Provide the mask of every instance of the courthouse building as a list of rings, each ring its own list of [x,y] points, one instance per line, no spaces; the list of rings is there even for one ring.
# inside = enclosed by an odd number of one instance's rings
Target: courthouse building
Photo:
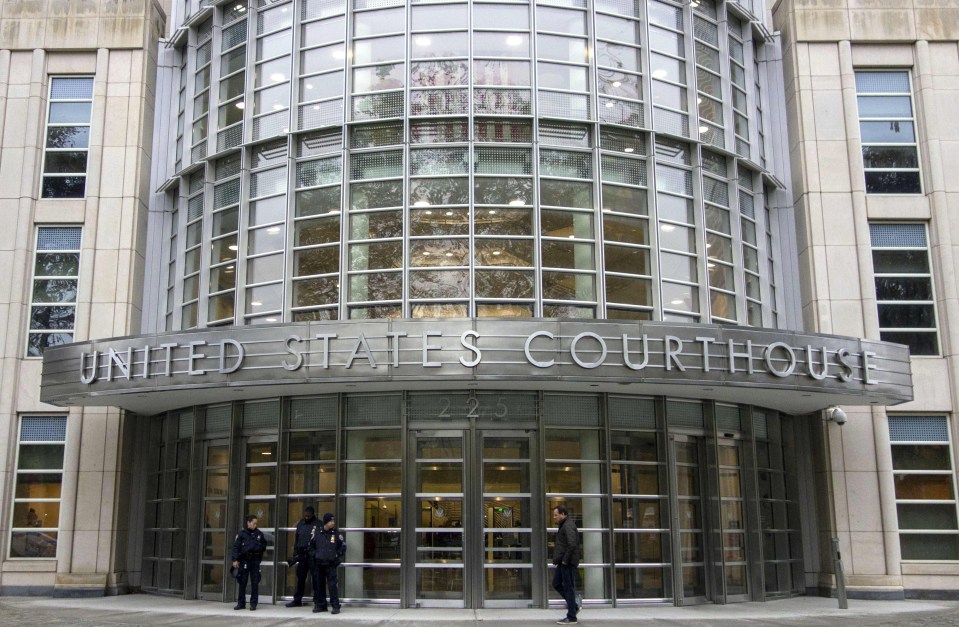
[[[8,0],[0,8],[0,202],[11,228],[3,238],[4,346],[0,594],[102,595],[133,591],[219,601],[233,598],[228,549],[244,515],[254,512],[273,541],[264,559],[262,591],[274,603],[292,595],[291,533],[306,504],[335,513],[349,545],[339,579],[345,602],[413,607],[544,607],[558,599],[549,586],[550,509],[563,503],[582,530],[581,579],[587,605],[742,603],[834,590],[831,538],[837,537],[853,597],[957,596],[959,570],[950,320],[958,315],[947,209],[957,190],[944,168],[959,147],[959,124],[942,116],[959,91],[959,8],[823,9],[801,0],[577,0],[421,2],[410,0],[173,0],[169,4]]]

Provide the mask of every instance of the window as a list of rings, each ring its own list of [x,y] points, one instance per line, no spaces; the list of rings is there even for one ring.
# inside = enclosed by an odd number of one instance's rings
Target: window
[[[926,230],[923,224],[872,223],[870,227],[874,271],[881,340],[909,345],[912,355],[939,355],[935,308]]]
[[[93,77],[60,77],[51,79],[49,104],[43,165],[41,198],[84,198],[85,188],[88,157],[93,90]]]
[[[30,327],[28,337],[27,356],[39,357],[45,347],[72,342],[75,320],[80,256],[81,227],[39,227],[37,233],[37,242],[32,285]]]
[[[67,418],[63,416],[25,416],[20,418],[20,428],[14,494],[9,558],[55,558],[56,554]]]
[[[886,194],[921,193],[917,143],[909,74],[907,71],[857,71],[855,75],[866,188],[867,193]]]
[[[945,416],[889,416],[889,427],[902,560],[959,560],[959,527],[957,520],[955,481],[950,443],[949,422]]]

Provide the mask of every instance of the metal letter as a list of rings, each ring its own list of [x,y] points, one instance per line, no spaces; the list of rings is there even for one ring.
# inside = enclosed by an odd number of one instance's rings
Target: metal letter
[[[294,349],[291,345],[292,342],[303,342],[302,338],[296,335],[292,335],[287,338],[285,342],[288,353],[296,357],[296,361],[292,364],[284,360],[280,363],[285,370],[291,371],[295,371],[301,368],[304,362],[303,354],[299,349]]]
[[[431,345],[428,343],[430,337],[441,337],[443,333],[427,331],[424,331],[422,338],[422,367],[442,367],[442,362],[429,362],[428,353],[429,350],[437,350],[442,349],[442,345]]]
[[[641,370],[645,368],[648,362],[649,357],[648,348],[648,338],[647,334],[642,334],[642,339],[643,359],[641,363],[637,364],[630,362],[629,358],[628,335],[624,333],[622,336],[623,352],[623,360],[625,365],[632,370]]]
[[[876,355],[876,352],[867,351],[862,352],[862,367],[864,383],[868,385],[879,382],[871,377],[870,371],[878,368],[874,364],[870,363],[870,358]]]
[[[322,339],[323,341],[322,360],[320,366],[325,369],[329,369],[329,358],[330,344],[329,339],[337,337],[337,334],[317,334],[315,339]]]
[[[809,376],[815,380],[821,381],[827,378],[828,374],[828,353],[826,347],[821,347],[820,349],[822,369],[821,372],[816,372],[814,368],[813,359],[814,350],[811,345],[807,345],[806,350],[806,363]]]
[[[840,365],[840,370],[838,374],[839,379],[845,382],[850,382],[853,378],[853,365],[849,360],[850,354],[846,348],[841,348],[835,352]]]
[[[107,381],[113,381],[113,368],[115,364],[118,367],[122,375],[128,380],[130,380],[130,374],[133,348],[128,348],[126,352],[126,361],[123,361],[120,356],[121,354],[112,348],[108,349],[107,370]]]
[[[392,365],[395,369],[399,367],[399,338],[408,336],[406,332],[387,332],[385,336],[393,341],[390,342],[392,355]]]
[[[602,337],[595,333],[589,332],[582,332],[574,337],[570,346],[570,353],[573,360],[582,368],[591,369],[598,367],[605,361],[607,354],[607,346]],[[585,362],[580,359],[576,353],[576,347],[579,341],[585,337],[589,337],[596,340],[600,344],[602,351],[599,359],[594,362]]]
[[[540,368],[548,368],[554,365],[555,360],[551,360],[544,362],[538,361],[534,359],[531,353],[531,345],[534,339],[541,336],[546,337],[552,340],[556,338],[554,336],[551,332],[545,331],[538,331],[531,334],[525,341],[524,350],[526,357],[530,364]]]
[[[472,352],[475,356],[474,360],[467,361],[462,356],[458,359],[462,365],[469,368],[472,368],[476,366],[481,362],[482,354],[480,350],[475,345],[467,342],[467,338],[479,339],[480,335],[476,330],[468,330],[463,332],[460,339],[463,347]]]
[[[708,345],[715,342],[715,338],[709,337],[695,337],[696,341],[702,342],[703,362],[703,372],[710,372],[709,354]]]
[[[752,340],[746,340],[746,352],[742,353],[735,352],[735,341],[731,339],[728,342],[728,350],[729,372],[732,374],[736,373],[735,360],[738,357],[743,357],[747,358],[747,366],[746,371],[749,375],[754,373],[752,354]]]
[[[87,353],[81,353],[80,366],[80,381],[84,384],[90,384],[96,381],[99,368],[98,358],[99,354],[98,351],[94,351],[92,355],[93,359],[93,365],[88,376],[85,372]]]
[[[172,349],[177,348],[179,344],[175,343],[167,343],[159,345],[161,349],[166,349],[164,360],[165,366],[164,376],[170,377],[172,373]]]
[[[791,346],[783,342],[775,342],[768,345],[764,350],[763,357],[768,371],[776,377],[784,378],[792,375],[796,367],[797,363],[796,355]],[[787,369],[783,371],[777,370],[772,359],[772,352],[778,348],[785,350],[789,358],[789,365]]]
[[[194,368],[195,363],[198,359],[202,359],[206,357],[204,354],[195,353],[195,348],[208,344],[204,341],[194,341],[189,343],[188,364],[187,374],[192,376],[195,375],[201,375],[205,374],[205,370],[198,370]]]
[[[144,359],[143,360],[143,370],[140,378],[148,378],[149,374],[150,357],[151,347],[148,345],[143,348]]]
[[[245,347],[239,342],[232,339],[225,339],[221,341],[221,347],[219,369],[219,373],[224,374],[228,374],[238,371],[242,365],[245,355]],[[236,361],[231,367],[226,367],[225,363],[226,361],[227,345],[232,345],[237,349]]]
[[[375,369],[377,367],[364,334],[361,332],[346,363],[346,369],[351,369],[353,362],[358,357],[367,359],[370,367]],[[364,354],[360,354],[361,347]]]
[[[686,368],[679,360],[678,356],[682,352],[683,344],[682,340],[675,336],[668,335],[664,337],[664,358],[666,370],[671,372],[673,362],[681,372],[685,372]],[[670,344],[675,344],[675,349],[670,348]]]

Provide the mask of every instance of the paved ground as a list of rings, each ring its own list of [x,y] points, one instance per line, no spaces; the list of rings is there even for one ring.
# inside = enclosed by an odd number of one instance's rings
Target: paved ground
[[[369,626],[388,625],[475,625],[479,623],[493,623],[526,627],[551,625],[564,614],[559,610],[407,610],[345,606],[341,615],[312,614],[309,607],[289,609],[279,606],[261,606],[256,612],[232,610],[232,605],[210,602],[190,601],[139,594],[93,599],[56,599],[37,597],[0,597],[0,625],[74,625],[80,627],[112,627],[142,625],[262,626],[303,625],[307,621]],[[851,600],[849,610],[839,610],[834,599],[803,597],[763,603],[739,604],[723,606],[710,605],[680,608],[668,606],[645,606],[630,608],[586,608],[580,615],[580,624],[616,627],[636,624],[669,626],[700,625],[715,627],[761,627],[773,625],[820,626],[858,626],[887,627],[904,625],[922,627],[959,626],[959,602],[929,601],[869,601]]]

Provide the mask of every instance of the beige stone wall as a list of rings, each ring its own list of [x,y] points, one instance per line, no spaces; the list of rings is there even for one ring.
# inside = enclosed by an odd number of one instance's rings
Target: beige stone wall
[[[959,124],[954,113],[959,96],[959,1],[949,0],[781,0],[774,5],[775,25],[782,33],[794,204],[797,212],[804,323],[809,330],[879,339],[868,224],[872,220],[926,221],[929,226],[943,357],[913,357],[915,401],[887,410],[891,412],[954,412],[959,364],[959,304],[956,265],[959,254],[959,219],[949,217],[959,209],[959,178],[952,171],[959,160]],[[818,466],[819,548],[824,571],[829,571],[829,537],[839,537],[850,586],[861,591],[896,593],[904,589],[959,589],[959,567],[936,564],[901,564],[886,408],[846,408],[850,421],[844,426],[813,426],[825,456]],[[865,194],[855,88],[854,68],[908,68],[912,73],[924,194],[880,196]],[[806,585],[832,585],[832,576],[810,574]],[[959,432],[953,416],[953,435]]]
[[[126,545],[127,512],[121,509],[129,480],[129,438],[135,427],[132,418],[110,408],[70,409],[57,560],[44,562],[6,559],[12,494],[12,470],[17,448],[17,416],[24,413],[64,413],[39,401],[41,359],[23,357],[28,323],[31,270],[36,226],[46,224],[83,226],[83,235],[75,339],[133,334],[139,332],[144,266],[144,242],[150,177],[157,43],[166,19],[157,3],[147,0],[3,0],[0,4],[0,269],[0,328],[4,328],[0,366],[0,590],[7,592],[56,588],[60,593],[123,590],[129,580]],[[43,139],[50,75],[94,75],[94,94],[86,198],[81,200],[39,199]]]

